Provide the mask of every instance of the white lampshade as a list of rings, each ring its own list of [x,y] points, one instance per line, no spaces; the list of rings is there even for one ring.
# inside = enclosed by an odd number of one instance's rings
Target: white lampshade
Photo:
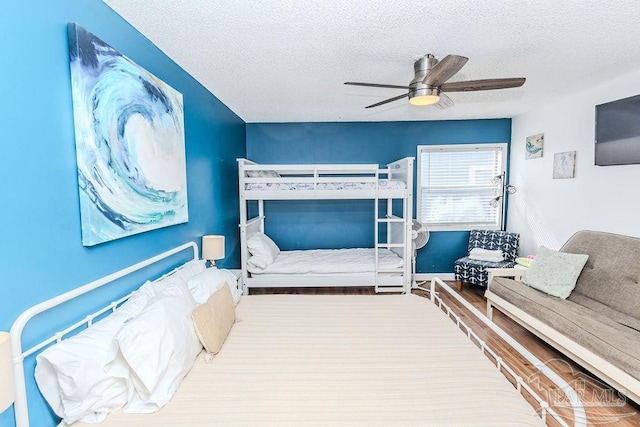
[[[0,332],[0,413],[9,408],[14,401],[15,397],[13,371],[10,337],[9,333],[5,332]]]
[[[206,235],[202,237],[202,258],[211,261],[214,265],[216,260],[225,258],[225,237],[221,235]]]

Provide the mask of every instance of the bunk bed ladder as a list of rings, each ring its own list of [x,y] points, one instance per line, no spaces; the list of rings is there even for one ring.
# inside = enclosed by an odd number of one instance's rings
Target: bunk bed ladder
[[[402,282],[398,282],[398,278],[403,276],[404,267],[392,268],[381,268],[379,264],[380,258],[380,249],[384,249],[403,248],[403,253],[406,243],[406,238],[403,238],[402,243],[392,243],[390,228],[392,223],[403,223],[404,219],[392,216],[393,199],[386,199],[387,210],[385,218],[380,218],[378,193],[377,189],[374,201],[375,229],[374,233],[375,241],[374,249],[375,269],[375,293],[386,292],[404,292],[405,288]],[[384,242],[380,242],[380,226],[386,223],[385,237]],[[378,182],[378,175],[376,172],[376,182]]]

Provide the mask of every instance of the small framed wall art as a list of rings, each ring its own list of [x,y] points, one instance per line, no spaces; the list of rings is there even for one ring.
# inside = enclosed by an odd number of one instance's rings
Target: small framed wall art
[[[526,144],[525,159],[529,159],[540,158],[543,156],[544,134],[542,133],[540,134],[533,135],[526,138]]]
[[[575,169],[576,151],[571,151],[569,152],[563,152],[554,154],[553,173],[553,179],[567,179],[575,177]]]

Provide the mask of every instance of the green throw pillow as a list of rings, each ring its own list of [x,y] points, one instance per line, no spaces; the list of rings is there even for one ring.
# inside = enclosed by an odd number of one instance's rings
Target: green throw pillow
[[[570,295],[576,285],[577,280],[582,270],[588,259],[588,255],[557,252],[542,246],[539,249],[534,261],[525,273],[523,280],[525,284],[546,293],[560,298],[565,299]]]

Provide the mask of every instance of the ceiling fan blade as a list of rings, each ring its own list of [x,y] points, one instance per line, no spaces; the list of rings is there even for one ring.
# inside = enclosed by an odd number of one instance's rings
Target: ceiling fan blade
[[[348,85],[361,86],[372,87],[387,88],[402,89],[409,90],[409,86],[390,85],[384,84],[369,83],[357,82],[346,82],[343,84]]]
[[[500,79],[490,79],[466,81],[446,83],[440,87],[441,92],[456,92],[473,91],[490,90],[520,87],[525,83],[526,79],[524,78],[502,78]]]
[[[437,107],[441,109],[447,109],[454,106],[454,103],[452,99],[444,93],[441,92],[439,95],[440,99],[439,100],[435,105]]]
[[[469,58],[456,55],[448,55],[437,63],[427,74],[423,80],[424,84],[434,87],[438,87],[444,83],[454,75],[465,65]]]
[[[370,108],[375,107],[388,103],[404,98],[409,96],[409,94],[407,93],[402,95],[387,99],[383,101],[364,107],[366,108]]]

